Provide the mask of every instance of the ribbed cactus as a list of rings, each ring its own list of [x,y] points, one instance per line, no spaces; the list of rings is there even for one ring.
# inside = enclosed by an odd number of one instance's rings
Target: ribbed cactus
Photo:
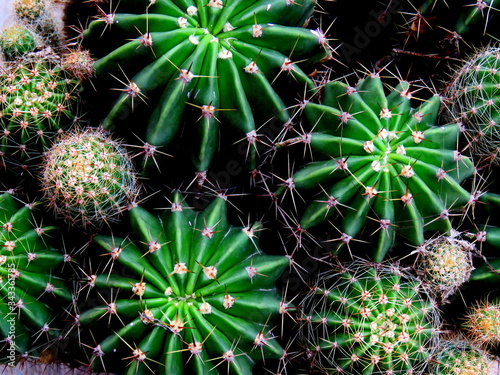
[[[12,60],[34,50],[38,44],[37,38],[33,32],[26,27],[18,23],[13,23],[0,31],[0,50],[3,54],[5,60]]]
[[[485,300],[476,302],[470,306],[469,306],[467,314],[464,319],[462,326],[470,340],[475,344],[482,347],[492,347],[497,346],[500,342],[500,300]]]
[[[58,311],[71,300],[71,295],[66,286],[65,281],[58,276],[58,266],[70,259],[63,252],[52,247],[49,242],[51,238],[56,238],[57,228],[50,226],[37,226],[37,219],[33,216],[31,204],[22,206],[10,193],[2,193],[0,197],[0,329],[2,345],[0,349],[1,361],[15,362],[10,356],[14,353],[23,354],[43,345],[59,336],[61,325],[55,321]]]
[[[429,297],[419,281],[393,267],[358,261],[339,269],[335,269],[322,273],[311,283],[310,292],[305,298],[301,308],[300,334],[299,339],[306,351],[306,356],[313,370],[318,370],[323,373],[359,375],[382,374],[422,374],[433,351],[439,327],[438,311],[433,300]]]
[[[428,375],[479,375],[494,374],[493,369],[493,359],[489,354],[470,343],[464,338],[459,335],[458,337],[448,338],[440,341],[436,354],[431,359],[429,367]]]
[[[419,257],[416,263],[416,268],[429,290],[435,295],[436,299],[444,300],[457,291],[463,284],[469,280],[471,273],[474,268],[472,264],[472,255],[475,249],[473,244],[456,236],[440,236],[440,237],[428,240],[418,249]]]
[[[460,131],[456,123],[437,127],[436,119],[441,103],[441,98],[435,95],[415,109],[411,107],[412,92],[408,82],[403,81],[386,96],[382,82],[377,74],[373,74],[352,87],[339,81],[332,81],[324,86],[321,104],[307,102],[304,108],[303,132],[298,137],[278,142],[278,145],[294,144],[294,147],[310,148],[314,154],[315,161],[303,166],[285,181],[276,193],[282,194],[288,191],[294,194],[295,190],[310,189],[318,193],[305,209],[299,222],[301,229],[308,229],[326,220],[340,211],[339,229],[342,233],[339,240],[340,245],[349,244],[350,240],[360,235],[367,221],[371,224],[372,259],[380,262],[394,243],[397,232],[410,244],[421,245],[424,241],[424,230],[447,231],[451,229],[449,216],[452,211],[463,207],[471,200],[471,193],[460,186],[461,182],[474,173],[473,163],[456,148]]]
[[[451,113],[458,121],[462,122],[469,140],[470,152],[474,156],[493,163],[499,163],[500,143],[500,51],[500,47],[488,47],[480,50],[466,61],[464,65],[458,70],[446,93],[450,100],[449,106]]]
[[[45,199],[56,214],[70,223],[85,227],[100,227],[107,223],[115,222],[122,213],[135,203],[140,189],[132,162],[125,148],[102,129],[87,128],[66,133],[55,142],[53,146],[44,153],[41,176],[41,184]]]
[[[181,132],[189,136],[188,145],[196,144],[193,159],[195,168],[201,173],[207,169],[218,146],[219,124],[231,127],[238,138],[246,140],[250,165],[254,165],[258,120],[263,122],[274,116],[285,123],[290,117],[283,101],[275,90],[274,81],[289,84],[287,89],[299,92],[312,88],[312,82],[297,64],[317,53],[323,54],[329,43],[321,30],[312,30],[301,27],[311,15],[316,2],[312,0],[247,1],[193,0],[166,1],[128,0],[115,4],[109,13],[100,8],[99,14],[84,33],[84,44],[101,57],[95,64],[98,78],[105,79],[111,74],[115,77],[114,88],[122,92],[102,124],[105,129],[119,128],[129,115],[146,104],[150,112],[142,115],[149,116],[145,129],[145,140],[155,146],[167,146]]]
[[[67,129],[73,122],[74,117],[73,113],[76,94],[77,82],[69,77],[62,68],[48,59],[34,55],[22,61],[16,63],[10,68],[2,72],[0,76],[0,150],[8,156],[16,155],[16,160],[25,160],[32,156],[37,155],[49,144],[48,140],[54,136],[60,131]]]
[[[120,263],[129,276],[122,276],[106,271],[88,276],[83,287],[96,288],[104,301],[105,305],[81,312],[79,322],[92,328],[96,343],[91,346],[92,354],[91,362],[96,368],[101,363],[110,366],[114,358],[122,358],[128,374],[144,373],[167,374],[237,373],[250,374],[255,361],[261,358],[276,358],[282,355],[282,350],[272,331],[274,319],[282,307],[281,298],[273,285],[289,263],[288,257],[265,255],[258,247],[258,232],[261,228],[260,224],[244,227],[232,227],[226,219],[226,197],[219,196],[202,212],[196,213],[187,206],[180,194],[175,194],[170,208],[158,217],[137,206],[130,210],[131,224],[135,234],[128,238],[98,236],[93,240],[103,248],[109,259],[106,266]]]

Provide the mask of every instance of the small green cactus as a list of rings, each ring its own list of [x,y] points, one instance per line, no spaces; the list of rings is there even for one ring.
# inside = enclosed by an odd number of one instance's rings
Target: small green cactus
[[[193,160],[198,173],[206,171],[217,148],[219,124],[231,126],[248,144],[249,164],[255,166],[255,150],[257,139],[255,114],[262,116],[257,121],[266,121],[272,116],[284,122],[289,121],[289,113],[284,102],[275,90],[274,81],[288,84],[299,92],[313,88],[312,82],[300,68],[298,62],[318,53],[323,57],[328,46],[327,38],[321,30],[312,30],[301,27],[311,16],[316,0],[247,1],[198,0],[168,1],[133,0],[121,2],[108,13],[100,9],[96,20],[85,30],[83,43],[100,57],[95,66],[98,78],[104,80],[112,73],[123,85],[120,95],[102,124],[106,130],[123,126],[123,120],[139,107],[146,103],[150,109],[149,119],[145,129],[145,140],[155,146],[167,146],[183,129],[190,136],[189,144],[198,143]],[[116,75],[119,66],[127,77]],[[123,9],[129,13],[121,13],[115,9]],[[198,140],[193,142],[191,135],[196,135]]]
[[[472,264],[472,253],[475,249],[474,245],[467,241],[461,239],[456,236],[440,236],[440,237],[428,240],[418,249],[419,257],[416,264],[416,270],[421,276],[429,291],[435,295],[436,299],[444,300],[457,291],[463,284],[469,280],[471,273],[474,268]]]
[[[43,149],[49,145],[49,140],[59,132],[67,129],[73,122],[74,118],[73,111],[76,95],[77,82],[69,77],[65,71],[57,64],[46,58],[33,55],[26,58],[0,74],[0,151],[9,156],[19,153],[18,160],[25,160],[40,153]]]
[[[359,375],[380,374],[400,375],[405,374],[422,374],[433,351],[439,327],[439,315],[436,305],[420,282],[395,267],[361,261],[356,261],[345,266],[322,273],[312,282],[309,293],[301,306],[301,316],[299,340],[305,348],[307,358],[312,369],[323,373]]]
[[[57,338],[61,331],[61,327],[54,321],[57,314],[56,307],[60,308],[71,301],[71,295],[63,280],[58,275],[58,266],[70,259],[63,252],[52,247],[47,241],[56,234],[57,227],[48,226],[36,226],[36,222],[32,212],[32,205],[21,206],[17,200],[9,193],[2,193],[0,198],[0,332],[2,345],[0,349],[1,361],[16,362],[10,356],[14,353],[22,354]]]
[[[449,108],[452,116],[462,123],[469,142],[470,154],[483,160],[498,164],[500,159],[498,155],[500,151],[500,73],[500,47],[488,47],[480,50],[466,61],[464,65],[458,70],[446,93],[450,100]]]
[[[139,187],[133,165],[124,147],[117,141],[112,139],[108,133],[101,129],[87,128],[69,132],[60,137],[44,154],[40,179],[45,199],[56,214],[71,223],[84,227],[94,227],[98,228],[107,223],[115,222],[123,211],[128,209],[135,202],[139,192]]]
[[[471,342],[481,347],[496,347],[500,342],[500,302],[496,300],[491,301],[487,300],[476,302],[468,308],[468,312],[464,319],[462,326]]]
[[[324,86],[321,104],[307,102],[303,110],[304,120],[302,124],[304,128],[296,138],[279,141],[278,145],[301,145],[312,150],[316,160],[302,167],[286,180],[277,191],[278,195],[305,189],[319,192],[313,201],[309,201],[298,225],[303,229],[308,229],[326,220],[339,211],[341,216],[339,244],[344,246],[359,235],[367,222],[372,223],[372,260],[382,261],[387,251],[394,245],[396,233],[402,235],[406,241],[419,246],[424,243],[424,231],[432,230],[444,232],[451,230],[450,211],[462,208],[470,202],[471,194],[460,186],[461,182],[473,175],[475,169],[471,161],[462,155],[457,147],[460,130],[456,123],[437,127],[436,120],[441,104],[441,98],[435,95],[415,109],[411,107],[412,94],[409,82],[403,81],[386,96],[382,81],[378,74],[373,74],[352,87],[339,81],[331,81]]]
[[[120,263],[130,276],[126,277],[110,273],[88,275],[84,288],[98,288],[105,304],[82,312],[79,318],[80,324],[90,326],[97,343],[91,347],[93,367],[105,366],[116,357],[123,359],[128,366],[124,373],[186,374],[227,373],[251,374],[253,363],[261,358],[279,358],[282,354],[282,349],[271,332],[273,320],[282,307],[281,299],[273,285],[289,263],[288,257],[266,255],[259,250],[257,233],[261,228],[260,224],[244,227],[232,227],[227,220],[227,197],[220,195],[202,212],[196,213],[185,204],[182,196],[176,192],[171,205],[159,218],[139,206],[130,209],[131,225],[135,233],[128,238],[98,236],[93,240],[104,249],[109,259],[106,266]]]
[[[10,61],[25,54],[34,50],[38,44],[37,38],[33,32],[21,24],[14,23],[0,31],[0,50],[3,54],[5,60]]]
[[[490,370],[492,369],[493,359],[489,354],[468,342],[465,338],[458,336],[440,341],[437,351],[430,361],[428,375],[480,375],[493,374]]]

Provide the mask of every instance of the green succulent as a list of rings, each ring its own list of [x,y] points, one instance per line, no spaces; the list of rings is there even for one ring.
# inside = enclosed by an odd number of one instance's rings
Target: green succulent
[[[50,144],[49,140],[59,132],[66,130],[73,122],[75,117],[73,113],[76,97],[77,82],[69,77],[61,67],[47,59],[40,57],[30,57],[16,63],[10,68],[0,74],[0,151],[6,155],[24,162],[31,157],[37,156]]]
[[[256,113],[264,114],[264,120],[274,117],[283,122],[289,121],[288,108],[275,90],[274,81],[288,84],[288,90],[303,92],[304,88],[313,89],[313,84],[297,63],[318,53],[323,57],[328,46],[326,37],[321,30],[311,30],[301,26],[311,17],[316,0],[252,0],[248,1],[226,0],[187,0],[165,1],[134,0],[121,2],[109,13],[100,10],[96,20],[91,22],[84,34],[83,44],[89,47],[100,58],[95,65],[97,77],[105,80],[110,73],[123,83],[120,95],[103,121],[104,129],[119,128],[132,112],[147,103],[149,112],[145,130],[145,140],[156,147],[170,145],[179,133],[189,134],[189,144],[197,144],[193,162],[198,173],[206,171],[218,146],[219,130],[227,125],[248,144],[249,165],[254,169],[257,134]],[[125,77],[117,73],[121,68]]]
[[[404,273],[396,267],[357,261],[338,269],[334,268],[319,275],[310,283],[310,291],[301,305],[299,340],[304,347],[311,369],[330,374],[368,375],[375,374],[422,374],[433,351],[439,328],[439,313],[435,303],[418,280]]]
[[[33,32],[21,24],[15,23],[3,29],[0,33],[0,51],[3,53],[5,60],[12,60],[34,50],[38,44],[37,39]]]
[[[1,360],[9,363],[17,361],[11,358],[13,352],[16,357],[20,354],[24,354],[59,337],[61,328],[55,320],[58,314],[56,307],[68,303],[71,299],[71,295],[63,279],[58,276],[59,268],[61,264],[70,260],[62,251],[51,246],[49,239],[57,233],[57,228],[50,226],[37,226],[31,205],[22,205],[9,193],[2,193],[0,197],[0,310],[2,317],[0,321],[0,330],[2,345],[0,349]]]
[[[408,242],[415,245],[424,244],[424,232],[430,230],[446,232],[451,229],[450,214],[453,210],[461,209],[471,202],[471,193],[460,186],[461,182],[473,175],[475,169],[471,161],[457,149],[460,130],[457,124],[438,126],[435,121],[441,104],[441,98],[435,95],[415,109],[411,105],[412,96],[409,82],[403,81],[386,96],[382,81],[377,74],[373,74],[352,87],[339,81],[331,81],[324,86],[321,103],[306,102],[303,111],[303,133],[298,137],[278,142],[278,146],[291,144],[302,145],[312,150],[315,160],[299,168],[277,191],[278,195],[308,189],[317,194],[312,201],[308,201],[299,223],[301,229],[308,229],[325,221],[337,212],[341,218],[339,225],[340,236],[339,243],[345,245],[362,234],[367,222],[371,224],[372,259],[380,262],[395,242],[396,234],[400,234]]]
[[[116,222],[121,214],[136,202],[140,189],[131,159],[125,148],[102,129],[87,128],[69,132],[60,137],[44,154],[40,179],[45,199],[56,214],[71,223],[84,227],[101,227],[105,224]]]
[[[499,123],[500,119],[500,47],[489,47],[480,50],[465,61],[464,65],[458,69],[447,91],[450,101],[449,108],[452,116],[462,123],[469,142],[469,152],[474,157],[494,163],[499,163],[500,139]]]
[[[109,365],[113,357],[123,358],[127,366],[125,373],[185,374],[228,373],[251,374],[254,362],[262,358],[276,358],[282,355],[282,349],[271,330],[274,318],[280,311],[282,304],[274,285],[276,280],[290,263],[287,257],[266,255],[260,251],[257,243],[260,224],[244,227],[233,227],[227,222],[226,197],[219,196],[202,212],[196,213],[185,204],[182,196],[177,193],[173,198],[171,208],[158,217],[139,206],[130,210],[131,225],[135,233],[128,238],[97,236],[93,241],[105,250],[111,264],[120,263],[128,277],[110,273],[88,275],[84,288],[97,288],[106,304],[82,312],[78,321],[92,328],[96,343],[92,348],[91,364],[96,367]],[[100,331],[101,325],[107,328]]]

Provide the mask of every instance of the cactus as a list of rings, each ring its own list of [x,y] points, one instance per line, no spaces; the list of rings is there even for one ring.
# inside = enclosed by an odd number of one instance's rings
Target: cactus
[[[289,262],[288,257],[267,255],[259,251],[257,233],[261,228],[260,224],[244,227],[231,227],[227,220],[226,196],[220,195],[204,211],[197,213],[188,208],[180,194],[176,193],[170,208],[158,218],[139,206],[130,210],[131,224],[136,239],[105,236],[98,236],[93,240],[104,249],[109,257],[107,265],[121,263],[129,278],[112,273],[89,276],[84,287],[99,288],[99,295],[112,297],[107,300],[103,297],[105,305],[81,312],[79,322],[95,329],[98,322],[109,326],[105,338],[93,347],[91,363],[96,366],[109,364],[113,357],[123,358],[128,366],[126,374],[146,373],[165,374],[191,374],[232,372],[250,375],[255,360],[262,358],[278,358],[283,352],[271,331],[273,318],[280,311],[281,300],[273,285]],[[112,288],[111,292],[104,293],[103,288]],[[101,336],[98,331],[94,331],[94,337]]]
[[[66,51],[62,56],[62,60],[61,64],[64,70],[66,71],[74,77],[79,81],[83,81],[89,79],[94,76],[95,72],[94,67],[94,61],[90,55],[89,50],[77,49]]]
[[[334,268],[319,275],[311,284],[309,294],[303,299],[299,340],[305,348],[307,357],[313,370],[318,370],[323,373],[360,375],[379,374],[422,374],[433,351],[439,328],[439,314],[434,302],[420,282],[393,266],[370,264],[364,261],[356,261],[343,267]]]
[[[476,301],[473,305],[469,306],[467,314],[464,319],[462,326],[471,342],[481,347],[492,347],[497,346],[500,341],[500,304],[498,300],[488,301],[490,300]]]
[[[62,41],[62,37],[55,21],[56,19],[54,9],[54,5],[51,0],[14,0],[14,7],[15,13],[18,19],[34,32],[41,37],[44,45],[57,49],[61,47]]]
[[[21,207],[18,201],[9,193],[2,193],[0,197],[0,309],[2,317],[0,321],[0,329],[2,345],[0,350],[2,361],[6,360],[10,363],[16,361],[10,357],[18,353],[24,354],[28,351],[43,345],[59,336],[60,331],[55,320],[56,315],[55,308],[72,299],[71,295],[65,285],[65,281],[57,276],[58,266],[69,259],[63,252],[52,247],[48,242],[51,236],[55,236],[57,228],[52,226],[37,226],[32,211],[32,205],[27,204]]]
[[[452,210],[462,208],[471,200],[471,194],[460,186],[461,181],[473,174],[474,168],[471,161],[456,149],[460,128],[455,124],[436,126],[436,119],[440,104],[440,97],[435,95],[417,108],[411,108],[411,91],[408,82],[403,81],[386,97],[381,79],[377,74],[373,74],[353,87],[338,81],[330,82],[324,86],[322,104],[309,102],[304,106],[305,130],[299,137],[282,141],[277,145],[302,144],[313,151],[319,160],[309,163],[298,170],[278,189],[277,194],[304,189],[317,189],[319,194],[305,209],[299,224],[302,229],[308,229],[322,222],[338,211],[342,215],[340,245],[348,245],[350,240],[359,235],[366,221],[376,222],[372,256],[375,261],[381,261],[387,252],[394,244],[396,232],[404,236],[406,241],[418,245],[424,244],[424,230],[449,231],[451,227],[449,216]]]
[[[37,38],[33,32],[21,24],[14,23],[0,31],[0,49],[3,53],[5,60],[12,60],[34,50],[38,44]]]
[[[24,161],[33,156],[37,156],[42,149],[49,144],[48,140],[58,132],[66,129],[73,123],[74,117],[72,112],[75,101],[77,82],[69,77],[63,69],[48,58],[32,55],[15,64],[0,75],[0,137],[1,141],[0,150],[9,157],[17,153],[17,159]]]
[[[132,163],[125,148],[102,129],[88,128],[66,133],[56,141],[52,147],[44,153],[40,179],[45,199],[56,214],[71,223],[85,228],[89,227],[99,228],[106,224],[116,222],[123,211],[129,208],[136,200],[140,189]]]
[[[315,4],[313,0],[252,1],[248,2],[212,0],[153,1],[139,0],[122,2],[116,7],[129,13],[119,13],[113,8],[109,14],[99,8],[99,14],[84,33],[83,43],[101,57],[95,64],[98,78],[104,79],[111,73],[123,84],[120,95],[103,122],[104,129],[114,129],[122,125],[123,119],[145,104],[152,110],[143,116],[150,116],[146,128],[145,141],[157,147],[169,145],[183,126],[185,134],[190,134],[189,144],[193,145],[192,134],[196,134],[198,147],[192,162],[199,173],[206,171],[217,148],[219,124],[228,125],[247,142],[250,168],[255,168],[256,122],[274,117],[283,122],[289,120],[289,114],[283,101],[273,87],[273,82],[288,82],[302,92],[304,84],[309,90],[313,88],[312,82],[296,63],[316,53],[323,55],[329,44],[321,30],[311,30],[301,27],[311,15]],[[119,66],[125,76],[115,74]]]
[[[462,375],[489,374],[493,364],[493,358],[487,353],[473,345],[460,335],[456,335],[458,336],[445,339],[440,342],[436,353],[430,362],[428,375]]]
[[[488,47],[482,49],[466,60],[465,64],[458,70],[446,93],[450,100],[450,111],[452,116],[462,122],[469,140],[471,154],[492,163],[499,163],[498,153],[500,152],[500,135],[498,122],[500,121],[500,47]]]
[[[454,236],[442,236],[428,240],[418,249],[419,255],[417,262],[416,268],[431,293],[435,295],[436,299],[445,300],[451,295],[455,293],[464,283],[468,281],[474,268],[472,264],[472,253],[476,251],[474,245],[467,241],[459,238],[458,233]]]

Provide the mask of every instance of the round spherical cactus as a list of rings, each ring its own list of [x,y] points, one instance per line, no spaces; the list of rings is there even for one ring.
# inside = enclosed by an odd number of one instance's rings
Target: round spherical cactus
[[[61,64],[63,68],[70,74],[78,80],[83,81],[88,79],[94,76],[95,72],[94,65],[94,59],[90,55],[89,50],[77,49],[65,51],[65,52],[62,56],[62,60]]]
[[[457,150],[460,129],[456,123],[437,127],[436,120],[442,99],[436,94],[416,108],[411,107],[412,94],[409,82],[402,81],[386,95],[382,81],[378,74],[372,74],[353,87],[339,81],[333,81],[326,84],[323,89],[321,105],[310,101],[304,104],[302,129],[299,136],[291,139],[277,139],[277,146],[288,145],[311,149],[315,160],[300,168],[283,183],[276,194],[294,194],[296,190],[309,190],[318,194],[308,201],[299,223],[300,229],[308,229],[339,213],[339,247],[344,246],[364,232],[368,234],[373,244],[371,258],[376,261],[382,261],[388,250],[394,245],[397,234],[412,245],[421,245],[424,241],[424,231],[436,231],[445,232],[451,229],[450,212],[462,208],[470,202],[472,194],[460,186],[462,181],[473,174],[475,169],[471,161]],[[371,230],[364,230],[368,222]]]
[[[100,58],[94,66],[101,81],[113,75],[121,93],[104,120],[103,128],[117,130],[134,111],[147,104],[149,120],[145,128],[145,140],[156,147],[169,145],[184,125],[184,133],[189,135],[189,144],[198,143],[193,160],[195,168],[200,172],[206,171],[217,148],[219,124],[231,127],[239,138],[247,141],[250,164],[255,164],[255,150],[257,137],[255,113],[266,115],[257,121],[266,121],[273,116],[284,122],[289,119],[287,107],[275,89],[274,81],[287,84],[288,93],[295,86],[298,92],[313,88],[312,82],[299,66],[299,62],[318,53],[325,57],[328,43],[323,31],[301,27],[311,17],[316,0],[276,1],[220,1],[209,0],[197,1],[136,0],[121,2],[108,11],[99,8],[99,14],[84,33],[83,43]],[[117,74],[119,67],[123,73]]]
[[[38,155],[49,144],[49,140],[59,132],[68,128],[74,121],[73,109],[76,98],[77,82],[69,77],[67,73],[53,60],[34,54],[16,63],[11,67],[0,74],[0,151],[9,156],[16,154],[16,159],[25,161],[30,157]]]
[[[461,239],[456,236],[441,236],[427,241],[417,249],[419,256],[416,265],[416,269],[431,292],[435,294],[436,298],[444,300],[457,291],[464,283],[468,281],[474,268],[472,264],[472,253],[475,249],[474,245],[467,241]]]
[[[43,346],[60,335],[62,326],[56,322],[57,306],[61,309],[71,301],[71,295],[63,279],[58,276],[58,266],[69,259],[66,254],[50,245],[50,238],[56,238],[57,228],[52,226],[37,226],[35,216],[32,211],[32,205],[27,204],[22,206],[11,193],[2,193],[0,197],[0,310],[2,318],[0,322],[0,332],[2,345],[0,349],[1,360],[15,364],[18,354],[24,354]]]
[[[23,25],[17,23],[13,23],[5,28],[0,32],[0,50],[3,54],[5,60],[12,60],[34,50],[38,44],[37,38],[33,32]]]
[[[431,360],[429,366],[428,375],[457,375],[494,374],[490,372],[493,368],[493,358],[486,352],[475,346],[459,335],[458,337],[447,338],[439,342],[438,348]]]
[[[282,307],[281,299],[274,285],[276,280],[290,263],[288,257],[265,255],[258,247],[258,232],[261,228],[260,224],[243,227],[232,227],[227,220],[227,197],[221,195],[201,212],[196,213],[185,204],[182,195],[175,193],[170,207],[159,218],[139,206],[130,209],[131,225],[135,234],[125,238],[98,235],[93,241],[104,248],[108,261],[101,274],[94,273],[85,277],[83,288],[90,288],[79,295],[86,295],[96,288],[104,304],[81,312],[78,322],[92,330],[95,343],[91,345],[91,363],[96,369],[100,366],[110,369],[114,360],[122,359],[122,365],[127,367],[124,373],[186,374],[231,373],[251,374],[254,362],[262,358],[279,358],[283,353],[272,331],[274,319]],[[124,267],[123,276],[105,270],[118,263]]]
[[[446,92],[450,99],[449,109],[453,117],[462,123],[469,142],[469,151],[472,156],[494,163],[499,163],[500,143],[500,103],[500,47],[491,46],[480,50],[468,59],[456,72],[454,78]]]
[[[122,212],[130,207],[136,200],[140,189],[132,162],[125,148],[101,128],[87,128],[83,130],[74,130],[63,135],[44,154],[40,180],[45,199],[56,214],[71,223],[84,227],[100,227],[105,224],[117,221]]]
[[[310,291],[301,305],[299,340],[304,347],[311,369],[324,373],[357,375],[378,374],[422,374],[432,353],[439,328],[439,315],[436,305],[419,281],[394,267],[360,261],[356,261],[338,269],[333,269],[319,275],[310,285]]]
[[[475,344],[484,347],[488,347],[497,346],[500,341],[500,304],[498,300],[490,301],[486,300],[474,303],[473,305],[469,307],[468,312],[464,319],[462,326],[470,340]]]

